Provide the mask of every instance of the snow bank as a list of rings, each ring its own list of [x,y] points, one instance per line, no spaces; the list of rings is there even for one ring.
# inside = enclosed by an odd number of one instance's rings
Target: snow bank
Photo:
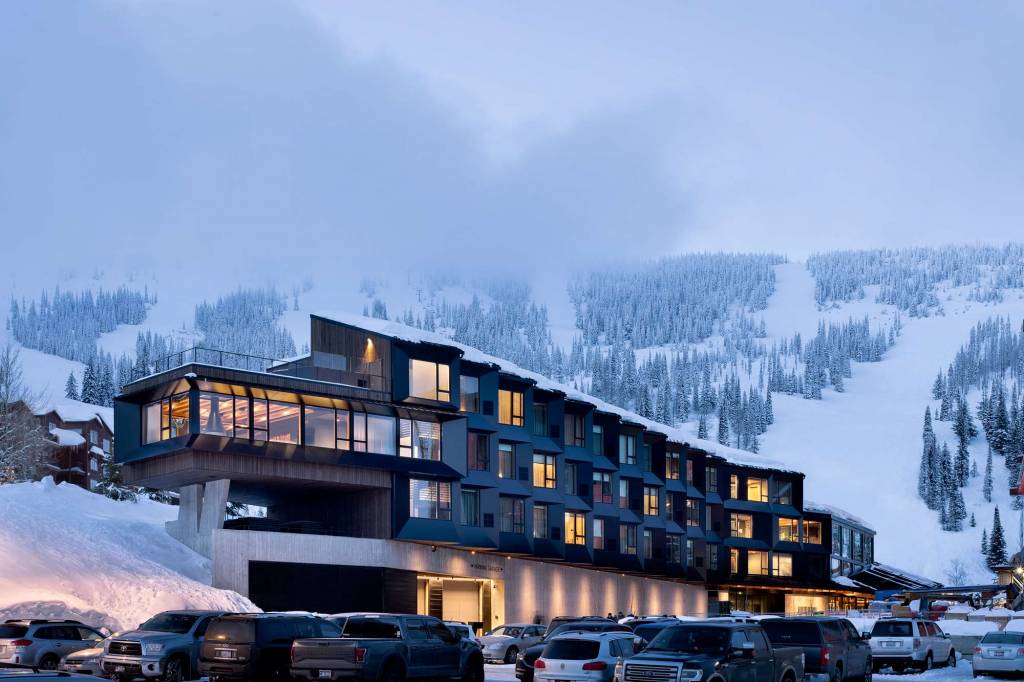
[[[211,588],[210,562],[167,535],[163,524],[176,516],[176,508],[144,499],[136,503],[117,502],[66,483],[55,485],[51,477],[41,481],[0,486],[0,612],[0,619],[22,617],[76,617],[88,623],[114,630],[133,627],[159,611],[171,609],[204,608],[244,611],[258,610],[249,600],[234,592]]]
[[[952,636],[982,636],[988,632],[999,630],[998,624],[990,621],[942,620],[938,624],[943,632]]]

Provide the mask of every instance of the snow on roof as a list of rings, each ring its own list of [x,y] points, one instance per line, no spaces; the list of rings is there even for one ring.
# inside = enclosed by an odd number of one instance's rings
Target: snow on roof
[[[866,528],[870,530],[875,530],[868,522],[840,508],[830,505],[810,501],[805,499],[803,507],[805,511],[827,514],[831,516]],[[892,568],[893,572],[902,573],[902,572]]]
[[[58,445],[62,447],[76,447],[85,443],[85,438],[79,433],[73,430],[54,427],[49,430],[50,434],[56,437]]]
[[[90,453],[95,454],[101,456],[105,456],[105,454],[102,449],[97,446],[94,445],[90,447]]]
[[[832,581],[837,584],[847,587],[856,588],[860,588],[865,586],[852,579],[847,576],[841,575],[832,576]]]
[[[55,411],[64,422],[86,422],[97,418],[113,432],[114,428],[114,413],[113,408],[94,405],[76,400],[64,398],[52,400],[46,403],[42,403],[34,409],[34,415],[41,416]]]
[[[638,424],[651,431],[663,434],[671,441],[690,445],[712,453],[736,464],[799,473],[786,467],[783,463],[693,436],[685,431],[656,422],[555,381],[545,376],[451,339],[439,333],[408,326],[398,322],[337,311],[317,311],[313,315],[391,338],[414,343],[432,344],[458,349],[465,360],[497,367],[501,371],[531,381],[539,388],[564,394],[568,398],[593,405],[598,411],[613,414],[626,421]]]

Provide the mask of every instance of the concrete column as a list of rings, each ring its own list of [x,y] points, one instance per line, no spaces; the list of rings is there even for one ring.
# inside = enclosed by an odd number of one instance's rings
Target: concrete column
[[[202,485],[196,484],[179,488],[179,497],[178,518],[165,524],[167,532],[173,537],[186,544],[191,545],[199,529],[200,509],[200,503],[202,496]]]
[[[212,536],[214,530],[223,528],[226,507],[230,486],[230,479],[221,479],[203,484],[190,485],[179,489],[179,502],[178,519],[165,523],[166,530],[173,537],[207,558],[211,558],[212,548]]]
[[[204,486],[202,501],[202,506],[198,529],[200,535],[206,538],[212,537],[213,530],[223,528],[230,486],[230,479],[221,479],[208,482]]]

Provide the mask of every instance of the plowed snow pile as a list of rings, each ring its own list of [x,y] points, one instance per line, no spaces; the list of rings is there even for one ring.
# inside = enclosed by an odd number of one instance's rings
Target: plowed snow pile
[[[55,485],[50,477],[43,481],[0,486],[0,619],[20,617],[76,617],[95,626],[106,626],[113,630],[134,627],[160,610],[191,608],[212,608],[239,611],[258,611],[249,600],[234,592],[210,587],[211,574],[209,561],[167,535],[163,524],[176,516],[176,508],[146,499],[133,503],[115,501],[68,484]]]

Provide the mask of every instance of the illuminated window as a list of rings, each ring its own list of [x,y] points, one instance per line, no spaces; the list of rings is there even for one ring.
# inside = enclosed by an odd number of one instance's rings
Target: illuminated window
[[[521,534],[525,533],[525,503],[523,499],[504,496],[501,496],[499,505],[500,517],[500,528],[501,532]]]
[[[593,545],[594,549],[605,549],[605,523],[604,519],[599,519],[595,518],[593,524]]]
[[[480,526],[480,497],[479,490],[462,488],[461,493],[461,515],[462,525],[469,526]]]
[[[736,576],[739,572],[739,550],[735,548],[730,548],[730,573]]]
[[[252,404],[252,437],[254,441],[264,441],[268,440],[268,401],[264,399],[253,399]]]
[[[730,499],[738,499],[738,476],[735,474],[730,474]]]
[[[533,458],[533,483],[534,487],[545,488],[556,488],[556,472],[555,457],[551,455],[547,455],[539,453],[534,453]]]
[[[629,485],[628,480],[620,478],[619,485],[619,507],[623,509],[629,509]]]
[[[269,440],[272,442],[298,444],[300,440],[299,436],[300,416],[300,408],[298,404],[275,401],[268,401]]]
[[[460,375],[460,410],[464,412],[478,413],[480,408],[479,393],[479,380],[476,376]]]
[[[772,574],[779,577],[791,577],[793,574],[793,558],[791,554],[785,553],[779,553],[777,552],[772,554]]]
[[[336,447],[336,415],[334,409],[306,405],[304,409],[304,425],[303,444],[332,449]]]
[[[450,367],[446,364],[414,359],[410,359],[410,386],[409,393],[410,397],[446,402],[450,402]]]
[[[549,510],[548,505],[540,504],[534,504],[533,509],[533,537],[537,539],[549,539]]]
[[[780,517],[778,520],[778,540],[782,542],[799,542],[799,537],[800,519]]]
[[[620,553],[630,555],[637,555],[637,526],[634,524],[620,524]]]
[[[235,398],[229,395],[207,392],[200,392],[199,397],[200,413],[199,417],[200,433],[233,437],[235,433],[234,420],[234,406]],[[248,437],[248,432],[246,428],[244,433],[239,433],[240,437]],[[238,401],[248,403],[248,398],[243,398]]]
[[[676,535],[666,535],[666,550],[667,562],[671,564],[681,564],[681,553],[680,536]]]
[[[687,498],[686,503],[687,518],[686,519],[688,527],[700,527],[700,501],[691,498]]]
[[[769,575],[768,552],[757,550],[747,550],[747,575]]]
[[[603,455],[604,453],[604,439],[603,426],[594,424],[592,428],[592,436],[591,449],[594,454]]]
[[[629,464],[633,465],[637,464],[636,449],[636,437],[631,434],[619,434],[619,460],[620,464]]]
[[[585,418],[581,415],[566,414],[564,418],[565,433],[564,434],[564,441],[567,446],[585,447],[585,433],[584,428]]]
[[[718,491],[717,468],[708,464],[705,469],[705,487],[707,492],[712,492],[717,493]]]
[[[146,405],[143,411],[143,431],[145,443],[152,443],[188,434],[189,429],[189,398],[187,394],[182,394]]]
[[[489,470],[489,438],[488,434],[473,432],[469,432],[468,437],[468,448],[467,452],[468,460],[468,469],[475,470],[485,471]]]
[[[644,496],[644,514],[648,516],[658,516],[660,512],[659,497],[659,493],[658,488],[651,486],[644,486],[643,492]]]
[[[757,478],[748,478],[746,487],[747,491],[747,500],[757,502],[768,502],[768,483],[767,479]]]
[[[402,419],[399,422],[399,456],[436,461],[441,459],[441,444],[440,423],[416,420]]]
[[[822,529],[821,522],[805,520],[803,523],[803,542],[811,544],[822,544]]]
[[[679,480],[680,476],[680,453],[676,452],[666,452],[666,471],[665,476],[666,480]]]
[[[752,529],[753,523],[751,515],[747,514],[732,513],[730,517],[730,529],[732,537],[747,538],[752,538]]]
[[[773,503],[783,505],[792,505],[792,482],[788,481],[774,481]]]
[[[498,473],[499,478],[515,480],[515,462],[513,444],[505,442],[499,442],[498,449],[499,462]]]
[[[499,390],[499,423],[516,426],[523,426],[524,422],[523,413],[523,393],[518,391],[504,390]]]
[[[643,559],[648,560],[653,559],[653,532],[650,530],[643,530]]]
[[[613,499],[611,473],[607,472],[594,471],[593,476],[593,487],[594,503],[613,504]]]
[[[410,479],[410,517],[415,518],[446,520],[451,520],[451,482],[419,479]]]
[[[366,414],[366,445],[367,451],[373,453],[395,455],[395,421],[393,417],[371,414]]]
[[[568,545],[586,545],[586,517],[584,513],[578,512],[565,512],[565,543]]]

